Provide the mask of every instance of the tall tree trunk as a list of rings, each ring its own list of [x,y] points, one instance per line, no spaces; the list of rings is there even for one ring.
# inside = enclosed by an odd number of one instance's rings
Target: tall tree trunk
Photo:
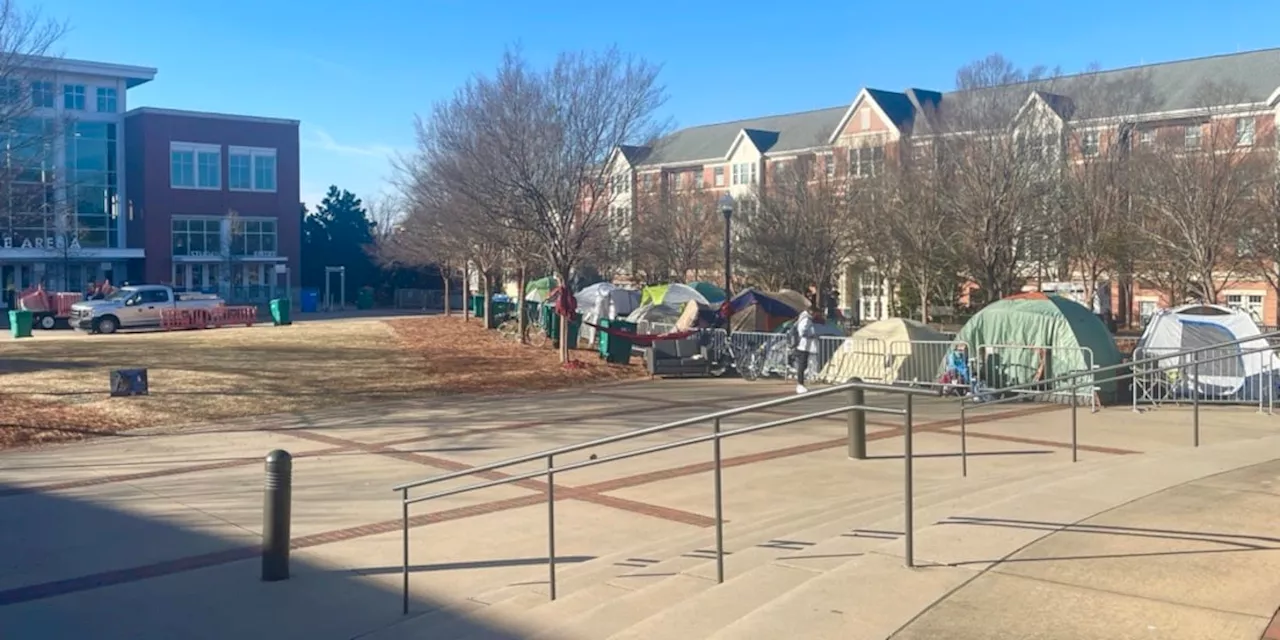
[[[470,266],[468,262],[464,261],[462,272],[463,312],[464,322],[468,322],[470,315]]]
[[[527,325],[527,320],[525,306],[525,289],[527,285],[527,268],[522,262],[519,267],[517,294],[516,298],[519,340],[523,344],[527,342],[525,329]]]
[[[443,294],[443,311],[446,318],[451,316],[451,309],[450,296],[451,292],[450,283],[450,269],[445,265],[441,265],[440,272],[442,276]]]
[[[928,281],[927,279],[923,279],[919,284],[920,308],[920,316],[921,322],[927,324],[929,320],[928,309],[929,296]]]
[[[489,271],[482,269],[480,273],[482,281],[483,309],[483,325],[487,330],[491,325],[492,311],[491,307],[492,297],[492,286]]]
[[[570,349],[569,336],[570,318],[558,315],[560,328],[559,334],[560,338],[559,343],[559,347],[560,359],[562,364],[568,363],[570,359]],[[556,274],[559,281],[562,296],[570,295],[569,279],[570,275],[566,269]]]

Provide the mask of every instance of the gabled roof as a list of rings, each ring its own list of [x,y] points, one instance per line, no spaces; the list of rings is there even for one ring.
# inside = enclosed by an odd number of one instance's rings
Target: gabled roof
[[[651,154],[651,148],[646,146],[621,145],[618,148],[619,153],[626,159],[628,163],[634,166],[643,162]]]
[[[1066,119],[1119,116],[1133,101],[1118,100],[1086,105],[1084,95],[1092,82],[1122,90],[1139,85],[1145,86],[1152,95],[1143,101],[1145,113],[1174,112],[1204,108],[1201,86],[1207,81],[1239,89],[1239,101],[1250,104],[1280,106],[1280,48],[1276,48],[1071,75],[978,90],[1007,95],[1014,113],[1034,91],[1053,111]],[[653,145],[645,153],[624,152],[633,165],[676,164],[721,160],[744,129],[777,134],[767,152],[776,155],[821,146],[834,139],[832,135],[852,114],[853,104],[830,108],[691,127],[674,132]],[[890,122],[901,130],[908,124],[914,134],[938,133],[948,101],[963,102],[966,92],[942,92],[913,88],[900,92],[866,89],[858,93],[870,97]],[[753,138],[758,147],[763,143]]]
[[[776,154],[824,145],[827,136],[845,110],[844,106],[824,109],[691,127],[674,132],[654,144],[651,151],[641,163],[646,165],[690,163],[700,161],[720,161],[744,129],[772,133],[777,136],[767,151]]]
[[[759,153],[763,154],[767,152],[775,145],[779,138],[779,132],[773,131],[765,131],[757,129],[747,129],[743,128],[738,134],[724,155],[724,160],[729,160],[733,155],[744,140],[749,141]]]

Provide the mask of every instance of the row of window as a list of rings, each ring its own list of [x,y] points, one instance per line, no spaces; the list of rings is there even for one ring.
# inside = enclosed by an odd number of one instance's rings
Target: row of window
[[[240,257],[275,257],[278,253],[276,220],[272,219],[213,217],[175,217],[172,221],[172,255],[192,257],[214,257],[230,255]]]
[[[63,84],[61,90],[63,110],[72,111],[88,111],[90,96],[96,111],[102,113],[115,113],[119,111],[118,98],[118,90],[114,87],[89,87],[83,84]],[[32,108],[55,108],[57,97],[57,86],[52,81],[33,81],[26,85],[16,79],[9,79],[0,84],[0,99],[7,104],[17,104],[29,99]]]
[[[222,186],[222,146],[217,145],[181,142],[170,142],[171,187],[186,189],[220,190]],[[228,146],[227,151],[227,188],[234,191],[253,191],[274,192],[277,188],[276,149]]]
[[[882,145],[865,147],[849,148],[848,153],[850,174],[856,177],[872,177],[883,173],[885,158],[885,149]],[[688,188],[701,189],[704,185],[704,175],[702,171],[682,171],[667,174],[668,187],[676,190]],[[752,162],[731,164],[730,168],[731,184],[736,186],[743,185],[754,185],[758,183],[758,163]],[[836,165],[832,151],[819,154],[821,162],[813,167],[815,171],[821,169],[827,177],[834,177],[836,173]],[[713,187],[726,187],[726,170],[724,166],[715,166],[713,170]],[[614,181],[620,186],[614,190],[615,194],[630,192],[629,181],[624,177]],[[644,190],[651,190],[653,174],[642,174],[641,185]],[[774,166],[775,172],[782,171],[790,167],[790,161],[775,161]]]
[[[1235,145],[1241,147],[1250,147],[1256,143],[1257,122],[1255,118],[1248,117],[1235,120]],[[1186,150],[1199,150],[1203,148],[1203,127],[1200,123],[1183,126],[1183,145]],[[1081,155],[1085,157],[1095,157],[1101,153],[1100,131],[1088,131],[1081,134],[1080,141]],[[1153,147],[1157,140],[1157,130],[1153,128],[1139,130],[1137,146],[1148,148]],[[1050,144],[1056,141],[1055,137],[1050,135]]]

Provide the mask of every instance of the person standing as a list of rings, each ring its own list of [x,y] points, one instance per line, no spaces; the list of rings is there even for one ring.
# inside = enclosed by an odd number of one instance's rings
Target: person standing
[[[811,301],[809,306],[801,312],[792,329],[796,333],[794,360],[797,374],[797,384],[796,391],[799,395],[808,391],[805,384],[807,370],[812,356],[818,354],[818,339],[815,321],[818,314],[816,306]]]

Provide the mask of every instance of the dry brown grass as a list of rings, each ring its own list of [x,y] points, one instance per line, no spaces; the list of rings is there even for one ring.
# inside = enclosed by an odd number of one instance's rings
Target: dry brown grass
[[[641,368],[606,365],[589,352],[574,352],[584,365],[573,370],[560,367],[554,351],[517,345],[458,317],[302,322],[288,327],[225,328],[216,330],[95,336],[57,333],[0,345],[0,447],[81,438],[135,427],[198,423],[316,410],[351,404],[398,401],[444,394],[521,392],[640,377]],[[147,367],[151,396],[111,399],[107,393],[111,369]]]

